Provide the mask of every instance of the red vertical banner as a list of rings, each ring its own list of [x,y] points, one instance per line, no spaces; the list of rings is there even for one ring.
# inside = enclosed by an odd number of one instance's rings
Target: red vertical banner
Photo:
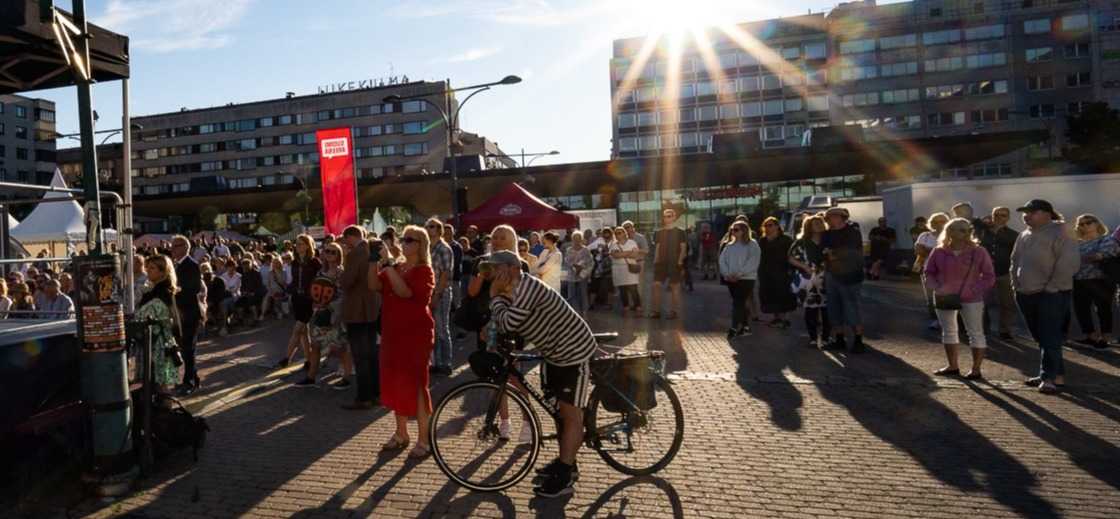
[[[356,188],[350,128],[337,128],[317,131],[316,136],[319,151],[325,231],[337,235],[346,227],[357,223],[357,209]]]

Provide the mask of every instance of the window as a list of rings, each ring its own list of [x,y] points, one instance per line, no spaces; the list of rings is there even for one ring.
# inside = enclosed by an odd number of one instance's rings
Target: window
[[[22,119],[27,119],[27,108],[23,106],[19,105],[15,105],[15,117]]]
[[[739,92],[753,92],[759,90],[760,87],[759,76],[746,76],[738,78],[739,84]]]
[[[1083,42],[1079,43],[1073,43],[1065,45],[1064,50],[1064,56],[1067,58],[1083,58],[1089,56],[1090,44],[1089,42]]]
[[[240,170],[247,170],[256,168],[256,158],[242,158],[244,159],[239,159],[237,169]]]
[[[1067,104],[1067,114],[1076,114],[1080,113],[1086,104],[1086,102],[1071,102]]]
[[[917,62],[904,62],[885,65],[881,65],[880,70],[880,77],[888,77],[905,75],[916,74],[917,72]]]
[[[378,125],[373,125],[375,126],[370,126],[365,129],[366,133],[366,136],[377,136],[382,135],[383,129],[382,131],[382,126]]]
[[[749,53],[743,52],[738,53],[739,65],[742,66],[756,66],[759,64],[759,60],[753,55]]]
[[[844,41],[840,43],[840,54],[853,54],[874,51],[876,43],[874,39],[863,39],[857,40]]]
[[[762,86],[763,90],[779,89],[782,87],[780,78],[776,75],[763,75],[762,78]]]
[[[636,90],[636,96],[637,102],[649,102],[657,100],[658,96],[658,88],[651,86],[644,86]]]
[[[945,112],[943,113],[932,113],[927,115],[927,124],[931,127],[951,126],[957,124],[964,124],[964,112]]]
[[[637,139],[634,137],[625,137],[619,139],[619,152],[629,152],[637,150]]]
[[[6,155],[6,150],[5,146],[1,145],[0,146],[0,158],[4,158]],[[0,178],[1,181],[3,179],[1,178]]]
[[[1040,104],[1038,105],[1031,105],[1029,108],[1029,116],[1034,119],[1043,118],[1054,118],[1054,104]]]
[[[240,178],[236,179],[230,179],[228,182],[229,188],[233,189],[244,188],[248,188],[257,187],[258,183],[257,178]]]
[[[269,127],[273,126],[273,117],[265,117],[258,120],[258,126],[262,128]]]
[[[295,143],[296,136],[289,134],[279,136],[277,141],[279,145],[291,145]]]
[[[401,104],[401,113],[417,113],[426,111],[427,104],[424,100],[411,100],[410,101],[406,101]]]
[[[243,150],[252,150],[257,148],[257,144],[255,139],[243,139],[237,142],[238,149]]]
[[[840,69],[840,79],[843,81],[850,81],[874,78],[878,76],[878,67],[873,65],[871,66],[849,67]]]
[[[966,61],[966,67],[972,69],[1006,65],[1006,54],[1001,52],[999,53],[994,53],[980,54],[967,56]]]
[[[1041,18],[1043,19],[1028,20],[1024,22],[1024,32],[1027,34],[1039,34],[1051,32],[1051,22],[1049,18]]]
[[[827,72],[822,69],[820,70],[810,70],[806,72],[806,84],[809,86],[824,86],[827,82]]]
[[[29,156],[29,151],[27,148],[23,148],[17,147],[16,150],[16,160],[28,160]]]
[[[679,110],[679,121],[682,123],[690,123],[696,121],[696,110],[693,108],[685,108]]]
[[[403,134],[421,134],[425,132],[424,123],[420,121],[413,121],[411,122],[407,122],[403,124]]]
[[[637,113],[637,120],[638,126],[652,126],[657,125],[657,112],[649,111],[643,111]]]
[[[300,135],[300,144],[315,144],[316,140],[315,132],[305,133]]]
[[[771,100],[763,102],[763,116],[769,116],[780,115],[784,113],[784,104],[783,100]]]
[[[841,98],[843,106],[847,107],[854,106],[866,106],[879,104],[880,96],[878,92],[870,92],[868,93],[864,93],[845,95]]]
[[[911,102],[915,102],[920,100],[919,89],[914,88],[912,89],[900,89],[883,91],[881,94],[882,103],[887,104],[893,104]]]
[[[726,79],[719,82],[719,91],[720,95],[733,95],[737,93],[737,81],[734,79]]]
[[[199,126],[199,134],[206,134],[213,133],[217,130],[214,124],[203,124]]]
[[[882,37],[879,40],[879,45],[880,49],[891,49],[898,48],[913,47],[917,45],[917,34],[905,34],[896,36]]]
[[[341,109],[335,109],[333,112],[333,119],[339,119],[355,117],[357,114],[357,108],[343,108]]]
[[[806,106],[809,111],[827,111],[829,107],[828,97],[823,95],[821,96],[811,96],[806,99]]]
[[[720,104],[719,107],[719,119],[734,119],[738,118],[738,106],[735,104]]]
[[[680,84],[678,95],[680,99],[687,99],[691,98],[695,96],[695,85],[691,83]]]
[[[783,47],[780,53],[783,59],[791,60],[796,59],[800,57],[801,49],[797,46],[792,47]]]
[[[205,161],[200,164],[200,171],[205,172],[218,171],[222,169],[222,161]]]
[[[734,68],[738,67],[738,53],[734,52],[727,52],[719,54],[718,58],[721,68],[725,69]]]
[[[827,47],[825,42],[812,42],[804,44],[804,57],[807,59],[827,59]]]
[[[953,57],[948,57],[926,60],[924,64],[926,72],[940,72],[956,70],[963,68],[964,62],[962,58],[958,56]]]
[[[1089,25],[1089,19],[1087,14],[1076,14],[1064,16],[1060,19],[1060,26],[1062,31],[1076,31],[1088,29]]]
[[[716,105],[709,105],[705,106],[701,106],[699,109],[699,121],[713,121],[717,119],[718,115],[718,111]]]
[[[408,143],[403,146],[403,154],[406,156],[413,156],[425,154],[427,151],[427,143]]]
[[[1008,109],[1001,109],[973,110],[971,114],[973,123],[989,123],[1007,121],[1009,118],[1009,114]]]
[[[866,129],[876,127],[879,125],[880,121],[878,118],[866,118],[868,119],[848,120],[844,120],[844,125],[849,126],[859,126]]]
[[[28,129],[25,127],[16,125],[15,128],[15,136],[17,139],[21,139],[25,140],[28,139]]]
[[[995,81],[984,81],[969,83],[967,94],[973,95],[1004,94],[1008,92],[1008,82],[1005,80],[997,80]]]
[[[758,102],[750,102],[740,104],[740,112],[743,117],[760,117],[762,114],[762,103]]]
[[[693,147],[697,146],[697,133],[683,133],[678,136],[679,143],[679,147],[685,148],[686,147]]]
[[[277,125],[289,125],[293,123],[293,115],[281,115],[277,117]]]
[[[800,98],[791,98],[785,99],[785,103],[784,112],[797,112],[803,110],[804,106],[803,100]]]
[[[643,151],[650,150],[655,150],[659,148],[658,142],[659,140],[657,135],[649,135],[645,136],[641,136],[638,140],[639,144],[639,149]]]
[[[769,141],[780,140],[784,139],[783,127],[779,126],[770,126],[762,129],[762,135],[763,139]]]
[[[927,46],[935,45],[958,42],[961,38],[960,30],[953,29],[951,30],[946,30],[923,33],[923,44]]]
[[[661,147],[664,149],[672,149],[678,147],[678,136],[675,134],[664,134],[659,137]]]
[[[43,109],[36,109],[36,120],[42,121],[55,122],[55,112],[51,110]]]
[[[0,123],[0,136],[4,135],[5,133],[5,125],[4,123]]]
[[[632,128],[636,126],[636,117],[634,113],[621,113],[618,117],[618,128]],[[378,128],[378,133],[380,133],[380,127],[376,127]]]
[[[697,96],[711,96],[716,95],[716,89],[715,85],[711,82],[706,81],[704,82],[700,82],[696,84]]]
[[[1032,91],[1043,90],[1049,90],[1054,88],[1054,83],[1053,76],[1029,76],[1027,79],[1027,89]]]
[[[1079,73],[1071,74],[1067,75],[1066,87],[1078,87],[1091,86],[1091,77],[1090,72],[1081,72]]]
[[[663,110],[659,112],[659,123],[662,125],[673,125],[679,122],[678,116],[678,112],[675,110]]]
[[[967,28],[964,31],[964,40],[974,40],[998,38],[1004,37],[1005,33],[1004,25],[1000,24],[995,25],[990,25]]]
[[[1051,60],[1053,55],[1053,47],[1043,47],[1039,48],[1027,49],[1025,53],[1026,62],[1031,63],[1046,62]]]

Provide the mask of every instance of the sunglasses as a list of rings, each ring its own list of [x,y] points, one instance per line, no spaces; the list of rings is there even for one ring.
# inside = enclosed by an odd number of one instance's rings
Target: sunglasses
[[[427,225],[426,228],[429,229],[433,229],[442,230],[442,227],[437,225]]]
[[[768,224],[764,224],[763,227],[776,227],[776,224],[770,223],[766,223]]]
[[[1098,222],[1094,220],[1083,220],[1079,222],[1078,222],[1077,226],[1079,227],[1084,226],[1095,224]]]
[[[420,240],[410,237],[404,237],[400,239],[400,242],[405,244],[418,243]]]

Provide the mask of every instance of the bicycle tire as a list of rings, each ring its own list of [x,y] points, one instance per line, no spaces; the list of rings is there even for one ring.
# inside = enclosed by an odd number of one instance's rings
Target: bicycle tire
[[[517,406],[511,406],[510,416],[516,416],[514,407],[520,408],[522,417],[529,418],[523,425],[531,427],[532,435],[523,463],[510,477],[488,482],[481,478],[471,478],[479,473],[479,467],[468,464],[462,470],[470,469],[470,473],[462,474],[452,459],[462,447],[449,440],[453,437],[469,443],[471,434],[477,435],[482,434],[478,429],[463,427],[466,435],[445,435],[442,440],[438,430],[449,421],[460,418],[456,412],[447,409],[451,403],[460,401],[464,394],[473,390],[497,394],[502,386],[484,381],[474,381],[459,385],[442,397],[433,411],[428,432],[433,458],[439,468],[449,479],[462,487],[481,492],[496,492],[516,485],[531,473],[539,455],[542,441],[539,417],[526,398],[510,384],[506,386],[507,401],[513,401]],[[509,447],[512,455],[524,445],[508,440],[500,440],[492,436],[479,439],[481,443],[489,442],[496,448]],[[484,392],[480,397],[470,397],[476,404],[489,403]],[[481,461],[481,454],[475,461]],[[485,450],[496,450],[489,447]],[[480,427],[487,425],[483,422]]]
[[[627,475],[642,476],[654,474],[668,465],[678,452],[683,442],[684,432],[684,421],[683,408],[678,397],[667,380],[659,377],[655,381],[655,388],[664,392],[666,398],[674,414],[673,424],[674,430],[670,446],[662,457],[652,464],[642,467],[631,466],[612,455],[612,451],[604,447],[599,438],[592,436],[593,446],[603,461],[616,470]],[[599,396],[593,392],[588,405],[589,412],[584,420],[590,428],[595,426],[600,411],[607,412],[599,406]],[[661,403],[659,407],[665,404]]]

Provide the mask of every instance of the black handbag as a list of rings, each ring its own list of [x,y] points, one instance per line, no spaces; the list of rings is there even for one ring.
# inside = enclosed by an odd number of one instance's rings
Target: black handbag
[[[318,327],[327,327],[331,326],[332,320],[332,310],[328,307],[324,307],[316,312],[312,321],[312,325]]]
[[[960,294],[962,292],[973,267],[975,256],[975,249],[971,253],[968,271],[962,280],[960,288],[956,294],[934,294],[934,308],[941,310],[961,310],[963,306]]]
[[[468,295],[456,310],[453,317],[454,324],[459,327],[465,330],[477,332],[483,329],[490,319],[490,314],[488,306],[482,297]],[[489,289],[484,286],[483,289]]]

